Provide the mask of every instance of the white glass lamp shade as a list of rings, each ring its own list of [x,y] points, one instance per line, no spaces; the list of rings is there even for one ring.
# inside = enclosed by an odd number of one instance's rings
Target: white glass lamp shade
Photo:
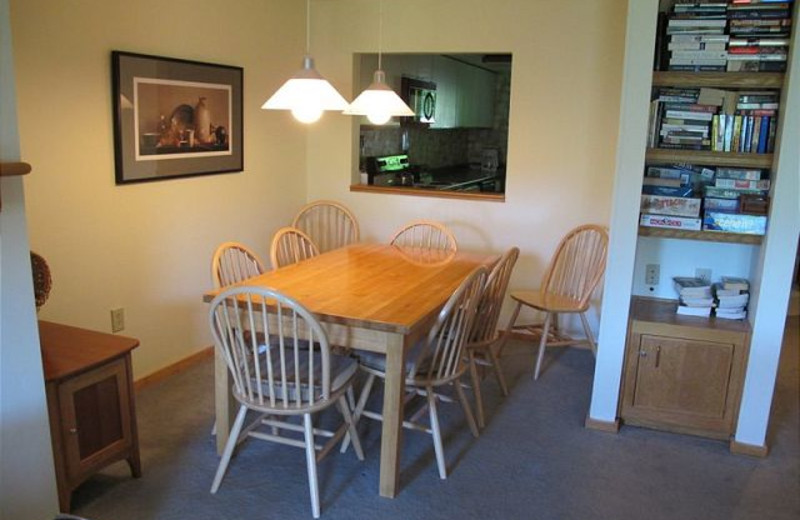
[[[385,82],[385,73],[381,70],[377,70],[374,75],[374,82],[356,98],[343,113],[351,115],[365,115],[374,124],[378,125],[385,124],[393,116],[413,116],[414,112],[408,106]]]
[[[339,94],[337,90],[314,69],[313,60],[310,56],[305,56],[302,69],[286,82],[262,105],[261,109],[280,110],[290,110],[296,119],[305,123],[310,123],[319,119],[324,110],[342,111],[346,109],[348,105],[346,100]]]

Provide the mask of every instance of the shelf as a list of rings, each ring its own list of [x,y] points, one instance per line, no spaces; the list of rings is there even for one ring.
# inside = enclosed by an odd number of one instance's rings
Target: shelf
[[[648,148],[646,152],[646,163],[652,164],[688,163],[702,165],[770,169],[773,164],[773,154],[736,153],[730,152],[718,152],[703,150],[692,150]]]
[[[745,88],[782,88],[784,84],[784,72],[702,72],[656,71],[653,74],[653,86],[698,87]]]
[[[631,300],[631,309],[630,316],[633,321],[664,324],[699,328],[738,333],[748,333],[752,330],[748,319],[740,320],[719,319],[715,317],[704,317],[681,315],[676,313],[678,301],[670,299],[661,299],[642,296],[633,296]]]
[[[31,169],[30,164],[22,162],[0,162],[0,177],[20,176],[30,173]]]
[[[763,239],[763,235],[758,235],[712,231],[693,231],[640,226],[638,234],[642,236],[706,241],[728,243],[734,243],[760,245]]]

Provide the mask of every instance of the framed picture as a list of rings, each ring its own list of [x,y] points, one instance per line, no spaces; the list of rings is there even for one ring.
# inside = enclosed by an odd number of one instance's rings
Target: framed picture
[[[113,101],[116,184],[122,184],[237,171],[243,171],[242,101],[243,68],[237,67],[123,52],[112,51],[112,93]]]

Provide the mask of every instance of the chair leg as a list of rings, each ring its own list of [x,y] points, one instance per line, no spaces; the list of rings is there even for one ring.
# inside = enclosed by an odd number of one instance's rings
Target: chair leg
[[[593,354],[596,358],[597,352],[597,348],[591,330],[589,326],[588,321],[584,313],[579,313],[587,340],[589,343]]]
[[[470,349],[468,354],[469,358],[469,366],[473,390],[475,398],[477,419],[478,425],[481,429],[485,427],[484,411],[483,407],[482,396],[475,357],[474,351]],[[457,385],[460,389],[460,384]]]
[[[489,346],[488,351],[493,367],[496,376],[501,387],[502,392],[505,397],[509,395],[508,387],[500,364],[499,357],[492,346]]]
[[[352,420],[353,428],[356,428],[361,415],[364,409],[367,400],[369,396],[376,377],[375,375],[370,373],[366,381],[365,382],[358,400],[352,415]],[[346,452],[350,442],[350,434],[348,433],[344,437],[340,451],[342,453]]]
[[[440,478],[444,480],[447,476],[440,428],[436,404],[436,396],[431,387],[427,387],[427,397],[430,416],[431,429],[434,445],[434,449],[438,467]]]
[[[502,357],[502,352],[504,348],[508,338],[511,334],[514,325],[518,317],[522,305],[519,301],[517,303],[504,333],[501,338],[497,348],[497,353],[498,357]]]
[[[364,456],[362,448],[349,407],[348,403],[344,396],[339,397],[338,406],[348,428],[348,434],[353,444],[354,450],[358,459],[362,461],[364,460]]]
[[[539,376],[542,362],[549,332],[550,325],[551,321],[551,314],[547,312],[545,319],[542,329],[542,333],[539,346],[539,350],[534,372],[534,379],[537,380]]]
[[[465,395],[459,378],[453,383],[454,385],[463,410],[467,419],[468,424],[473,435],[476,439],[479,435],[479,433],[470,407]]]
[[[312,512],[314,518],[319,518],[320,514],[319,493],[317,477],[316,456],[312,419],[310,414],[304,414],[303,418],[304,422],[304,434],[310,496],[311,496]]]
[[[245,418],[247,409],[244,405],[240,407],[231,430],[217,470],[211,489],[212,494],[216,493],[226,472],[228,466],[233,452],[238,440]]]

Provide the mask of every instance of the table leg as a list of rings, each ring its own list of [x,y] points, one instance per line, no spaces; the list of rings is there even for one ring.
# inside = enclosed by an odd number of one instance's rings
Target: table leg
[[[230,382],[228,368],[223,358],[215,350],[215,409],[216,431],[216,438],[217,454],[222,455],[238,408],[230,392]]]
[[[379,492],[382,497],[392,498],[398,493],[399,483],[400,456],[402,441],[402,430],[405,372],[405,336],[398,334],[390,334],[387,339],[386,372],[384,395],[381,449],[380,479]]]

